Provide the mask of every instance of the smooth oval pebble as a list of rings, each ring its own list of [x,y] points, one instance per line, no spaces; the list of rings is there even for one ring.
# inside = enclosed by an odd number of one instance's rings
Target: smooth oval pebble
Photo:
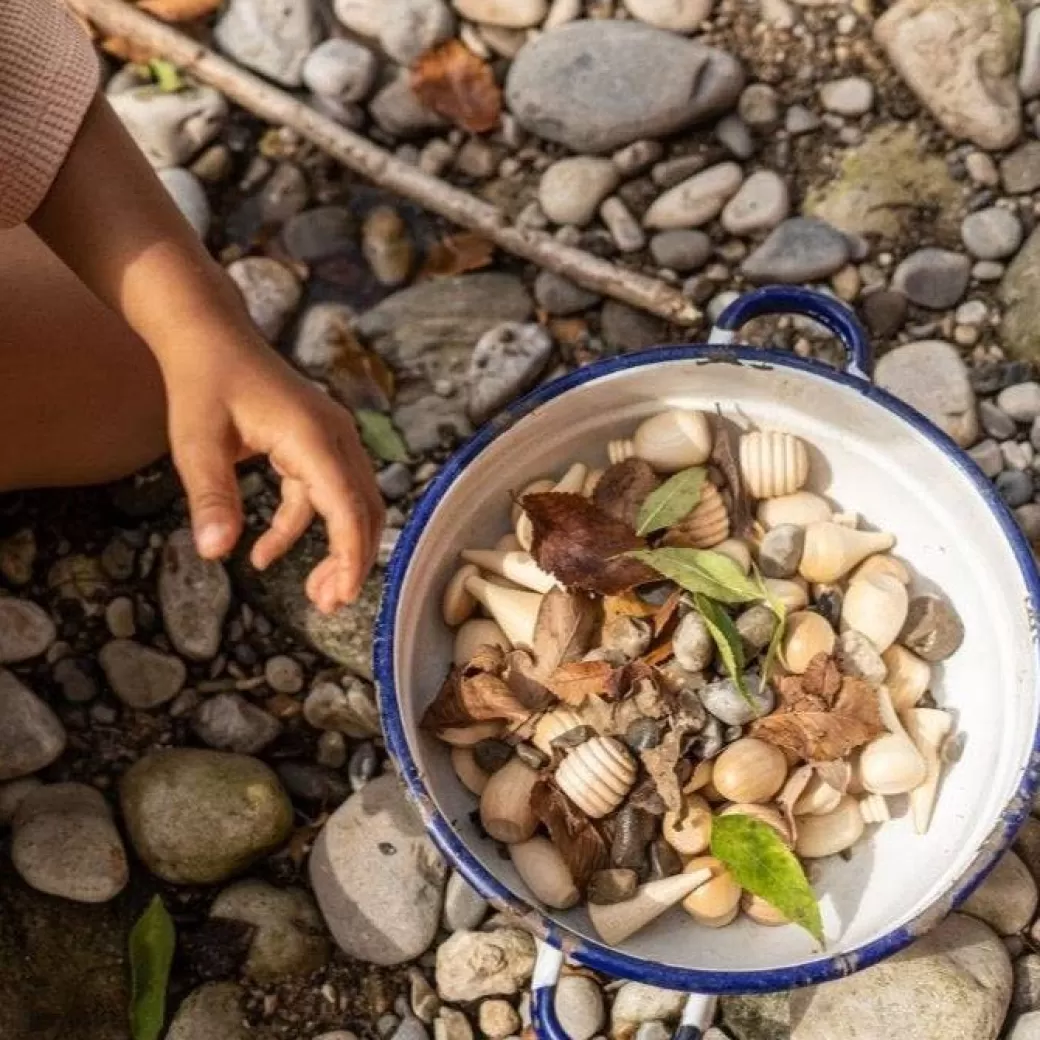
[[[763,686],[758,676],[753,673],[747,673],[744,678],[754,709],[742,695],[733,680],[726,678],[709,683],[699,691],[700,698],[705,708],[717,719],[729,726],[742,726],[753,720],[769,713],[773,709],[774,700],[772,692],[768,684]]]

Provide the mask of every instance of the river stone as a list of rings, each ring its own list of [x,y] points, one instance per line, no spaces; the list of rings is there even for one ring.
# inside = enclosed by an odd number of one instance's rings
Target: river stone
[[[38,891],[81,903],[102,903],[115,898],[128,882],[129,870],[123,844],[103,795],[93,787],[76,783],[63,783],[40,787],[21,801],[13,821],[11,855],[15,867],[24,880]]]
[[[56,639],[55,626],[49,615],[33,602],[13,597],[0,597],[0,664],[16,663],[28,660],[45,652]]]
[[[816,280],[834,273],[846,265],[850,252],[849,240],[839,231],[824,221],[812,218],[796,217],[782,222],[743,263],[742,271],[751,281],[794,283]]]
[[[227,572],[219,561],[204,560],[198,555],[191,529],[183,528],[170,535],[164,548],[159,577],[159,598],[166,633],[179,653],[193,660],[206,661],[215,657],[220,648],[223,622],[230,605],[231,587]]]
[[[678,1018],[686,1001],[686,994],[638,982],[626,982],[618,989],[611,1012],[611,1037],[615,1040],[628,1040],[640,1025],[647,1022],[673,1021]]]
[[[863,115],[870,111],[874,102],[874,86],[869,80],[862,77],[854,76],[824,83],[819,87],[820,101],[826,110],[843,116],[854,117]]]
[[[962,243],[975,258],[983,260],[1002,260],[1014,254],[1022,242],[1023,230],[1018,217],[1004,208],[993,206],[970,214],[964,220],[961,227]]]
[[[179,657],[161,652],[128,639],[114,639],[105,644],[99,653],[98,658],[109,684],[122,702],[137,710],[148,711],[173,699],[183,687],[187,674],[185,665]]]
[[[299,888],[277,888],[263,881],[251,879],[236,883],[219,894],[210,909],[210,917],[245,922],[255,928],[244,967],[246,974],[261,984],[273,983],[289,977],[307,975],[321,968],[329,961],[330,948],[321,917],[310,895]]]
[[[585,156],[566,157],[551,164],[541,176],[537,200],[548,219],[559,224],[584,226],[594,218],[601,202],[615,189],[621,177],[614,162],[608,159]]]
[[[308,263],[313,263],[350,250],[356,240],[356,222],[349,209],[339,205],[326,205],[305,210],[292,216],[282,229],[282,240],[288,253],[295,259]]]
[[[501,927],[489,932],[456,932],[438,947],[436,955],[436,986],[441,999],[452,1002],[466,1002],[490,996],[512,996],[526,986],[532,975],[535,956],[535,941],[528,931],[513,927]]]
[[[722,212],[720,221],[724,229],[732,235],[742,236],[772,229],[789,215],[790,207],[789,190],[785,179],[771,170],[761,170],[754,173],[745,181],[738,192],[726,205]]]
[[[925,340],[899,346],[882,357],[876,366],[875,382],[921,412],[963,447],[971,446],[979,436],[975,397],[964,361],[954,347],[940,340]]]
[[[331,38],[318,45],[308,56],[302,68],[302,78],[306,86],[315,93],[348,103],[360,101],[367,96],[373,85],[378,71],[378,59],[370,49],[352,40],[340,38]]]
[[[657,346],[667,341],[668,333],[667,325],[656,316],[611,299],[606,301],[602,308],[600,318],[600,332],[605,343],[612,351],[625,352],[644,349],[653,346]]]
[[[422,282],[393,294],[358,318],[355,331],[403,377],[432,384],[444,379],[460,382],[464,379],[474,344],[489,330],[505,322],[524,322],[532,314],[532,301],[519,279],[511,275],[499,273],[478,273]]]
[[[402,69],[392,79],[379,89],[368,105],[369,115],[384,132],[396,137],[408,137],[443,128],[447,121],[431,109],[425,106],[413,89],[410,70]]]
[[[1008,268],[1001,283],[999,294],[1004,306],[1004,315],[1001,330],[1001,344],[1008,353],[1023,360],[1032,360],[1040,358],[1040,227],[1032,233]]]
[[[136,852],[149,870],[168,881],[181,884],[211,884],[232,877],[281,844],[290,834],[293,816],[290,801],[274,773],[265,764],[244,755],[188,748],[151,751],[127,771],[120,784],[120,798],[126,826]]]
[[[581,20],[559,27],[526,44],[513,61],[506,83],[506,101],[511,112],[525,129],[580,153],[607,152],[642,138],[653,138],[669,134],[726,111],[734,104],[744,84],[744,73],[738,61],[726,53],[640,23],[609,20]]]
[[[875,22],[874,35],[899,73],[941,124],[953,137],[970,140],[985,150],[1001,150],[1014,143],[1021,131],[1020,102],[1015,77],[1021,44],[1021,19],[1012,0],[898,0]]]
[[[710,258],[714,248],[710,238],[705,232],[698,230],[679,229],[657,233],[651,238],[649,244],[650,251],[655,263],[680,273],[685,273],[698,270],[704,266]]]
[[[156,168],[179,166],[189,161],[210,141],[219,134],[227,119],[228,107],[223,95],[211,88],[190,85],[176,92],[159,92],[149,85],[108,95],[109,103],[152,166]]]
[[[283,0],[231,0],[213,29],[213,37],[220,49],[241,64],[287,87],[302,86],[302,67],[309,53],[320,40],[320,32],[313,0],[299,0],[287,5]]]
[[[394,774],[386,774],[368,783],[333,814],[319,835],[310,859],[310,877],[317,903],[336,942],[348,955],[369,964],[392,965],[412,960],[426,951],[436,935],[448,870]]]
[[[351,330],[356,314],[353,308],[340,302],[328,301],[313,304],[304,311],[298,325],[292,351],[293,359],[309,373],[321,374],[333,366],[336,361],[344,356],[353,340]]]
[[[570,1040],[590,1040],[601,1031],[606,1019],[603,996],[599,986],[594,980],[583,975],[564,975],[558,982],[555,998],[555,1009],[561,1025]]]
[[[1011,964],[1004,945],[987,925],[956,913],[907,950],[847,978],[790,994],[791,1040],[892,1040],[996,1040],[1003,1024],[1011,992]]]
[[[1040,1040],[1040,1012],[1033,1011],[1022,1015],[1016,1019],[1010,1032],[1006,1034],[1008,1040]]]
[[[452,931],[477,930],[488,913],[489,904],[466,880],[463,876],[453,871],[448,880],[445,893],[443,916],[444,927]]]
[[[712,221],[740,188],[743,178],[741,167],[735,162],[726,162],[711,167],[696,174],[667,191],[656,199],[644,216],[643,220],[645,227],[662,230],[696,227]]]
[[[952,177],[944,158],[931,153],[928,145],[911,125],[885,124],[870,133],[860,146],[845,152],[836,177],[807,192],[803,210],[805,215],[818,217],[849,234],[879,237],[887,242],[900,241],[907,232],[925,220],[936,235],[953,236],[964,214],[966,191]]]
[[[971,270],[971,261],[967,256],[951,251],[929,247],[915,251],[899,264],[893,275],[892,288],[905,294],[911,302],[933,310],[943,310],[952,307],[961,300],[967,288]]]
[[[534,296],[539,306],[552,316],[564,316],[574,314],[587,309],[599,301],[600,296],[553,272],[544,270],[536,277],[534,285]]]
[[[961,906],[962,911],[987,923],[1001,935],[1009,936],[1020,932],[1030,924],[1037,909],[1038,896],[1037,885],[1025,863],[1013,852],[1009,851],[1001,859],[985,880]]]
[[[1019,91],[1024,98],[1031,99],[1040,94],[1040,9],[1034,8],[1025,17],[1023,35],[1023,48],[1019,74]]]
[[[759,995],[746,995],[720,998],[721,1019],[728,1033],[735,1040],[791,1040],[791,1020],[788,992]]]
[[[1005,192],[1009,194],[1028,194],[1040,187],[1040,141],[1028,141],[1015,149],[1002,160],[1000,166],[1000,174]]]
[[[244,991],[236,982],[210,982],[192,992],[180,1006],[166,1035],[166,1040],[250,1040],[251,1032],[247,1027],[244,1011]]]
[[[201,741],[211,748],[252,755],[260,752],[277,738],[283,729],[281,723],[266,711],[236,693],[222,693],[205,699],[192,715],[192,728]]]
[[[680,33],[686,33],[695,30],[711,13],[714,0],[624,0],[625,7],[634,18],[658,28]]]
[[[0,827],[5,827],[11,824],[19,806],[31,794],[43,786],[41,781],[34,777],[29,776],[6,782],[0,784]]]
[[[444,0],[391,0],[384,5],[385,12],[381,21],[379,36],[380,44],[387,55],[402,66],[410,66],[424,53],[451,37],[455,30],[455,18]]]
[[[126,962],[128,933],[135,914],[125,896],[103,904],[77,903],[34,891],[19,878],[5,857],[0,857],[0,1038],[14,1040],[128,1040],[129,969]]]
[[[301,299],[302,291],[299,279],[284,265],[268,257],[252,256],[236,260],[227,267],[227,274],[240,290],[250,317],[261,333],[269,341],[276,340]]]
[[[182,215],[192,226],[201,239],[206,239],[211,222],[211,210],[205,190],[199,178],[189,170],[179,167],[168,167],[158,171],[159,178]]]
[[[505,323],[489,330],[477,343],[474,349],[467,376],[469,417],[478,425],[489,419],[515,398],[532,386],[552,357],[553,343],[551,336],[540,324]]]
[[[65,747],[66,735],[62,724],[46,703],[37,696],[9,671],[0,669],[0,780],[7,780],[32,774],[52,763],[61,755]]]

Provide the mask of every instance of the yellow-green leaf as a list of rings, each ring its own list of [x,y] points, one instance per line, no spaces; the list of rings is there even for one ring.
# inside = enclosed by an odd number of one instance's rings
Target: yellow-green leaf
[[[786,618],[787,612],[785,606],[770,593],[756,567],[754,574],[760,588],[763,599],[777,618],[777,623],[769,643],[761,671],[761,678],[764,686],[769,680],[778,655],[786,627]]]
[[[627,555],[639,560],[688,591],[704,595],[715,601],[732,605],[762,599],[762,589],[730,558],[719,552],[686,548],[660,548],[630,551]]]
[[[707,471],[702,467],[693,467],[677,473],[650,494],[641,506],[637,520],[637,534],[641,537],[673,525],[686,517],[698,505]]]
[[[129,936],[129,957],[131,973],[131,990],[130,1023],[133,1040],[158,1040],[164,1026],[167,985],[175,946],[175,931],[173,923],[160,897],[155,896],[148,908],[135,924]]]
[[[159,91],[165,93],[173,93],[182,89],[185,85],[178,69],[170,62],[160,59],[153,59],[148,64],[148,68]]]
[[[818,903],[799,861],[787,847],[773,828],[757,819],[741,814],[717,816],[712,823],[711,854],[724,863],[740,886],[773,906],[792,922],[802,927],[820,944],[824,943],[822,920]]]
[[[722,607],[702,594],[695,594],[695,603],[718,649],[719,654],[727,673],[740,694],[757,715],[758,709],[747,688],[744,676],[746,664],[742,639],[732,620]]]
[[[375,410],[358,409],[354,413],[365,446],[371,453],[384,462],[404,462],[408,460],[408,451],[400,434],[393,425],[389,416]]]

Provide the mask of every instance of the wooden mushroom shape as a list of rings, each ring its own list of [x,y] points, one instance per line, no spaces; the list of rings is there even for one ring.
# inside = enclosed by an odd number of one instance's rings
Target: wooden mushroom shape
[[[464,747],[453,747],[450,756],[453,768],[461,783],[472,793],[478,797],[481,796],[490,779],[490,775],[482,769],[476,762],[472,748]]]
[[[466,589],[488,612],[500,627],[513,646],[532,646],[537,618],[543,597],[537,593],[524,590],[512,589],[493,583],[481,577],[470,576],[465,583]]]
[[[554,577],[540,568],[529,553],[525,551],[483,550],[464,550],[460,555],[466,563],[486,571],[500,576],[526,589],[541,593],[548,593],[557,583]]]
[[[837,637],[829,622],[819,614],[811,611],[799,611],[789,616],[781,647],[780,658],[781,662],[787,670],[795,674],[804,674],[813,658],[820,654],[832,655]]]
[[[588,904],[588,913],[591,923],[602,940],[609,945],[618,945],[651,923],[672,907],[678,904],[713,876],[711,869],[701,869],[679,874],[642,885],[631,899],[609,904]]]
[[[710,843],[712,820],[712,813],[710,805],[700,794],[685,795],[681,811],[670,810],[665,813],[662,826],[662,835],[665,841],[682,856],[687,857],[698,856],[707,850]],[[702,791],[707,782],[701,787]]]
[[[465,564],[456,571],[446,586],[442,599],[442,616],[446,625],[453,628],[460,626],[472,616],[477,606],[477,601],[465,587],[466,581],[471,577],[479,577],[479,568],[471,564]]]
[[[806,529],[805,544],[799,570],[802,577],[811,582],[827,583],[836,581],[848,573],[867,556],[888,550],[895,544],[895,536],[888,534],[853,530],[830,522],[817,522],[809,525]]]
[[[924,780],[909,793],[909,804],[916,832],[921,835],[927,832],[936,800],[939,777],[942,767],[942,750],[951,733],[953,722],[949,713],[938,709],[912,708],[903,715],[907,733],[926,763],[926,774]]]
[[[614,440],[608,446],[608,457],[613,464],[634,456],[641,458],[660,474],[671,474],[701,464],[708,459],[712,451],[713,439],[710,424],[706,415],[698,410],[670,409],[652,416],[641,423],[631,440]]]
[[[787,759],[781,750],[766,742],[750,736],[733,742],[716,758],[712,775],[712,782],[722,798],[735,803],[757,803],[770,801],[783,787],[788,772]]]
[[[809,601],[809,595],[806,583],[801,579],[780,579],[764,578],[763,583],[771,598],[780,603],[789,614],[801,610],[807,606]]]
[[[865,823],[857,800],[849,795],[844,795],[835,810],[826,815],[800,817],[795,845],[796,854],[804,858],[819,858],[835,854],[853,846],[863,834]]]
[[[574,710],[565,706],[561,706],[546,712],[540,716],[534,724],[530,740],[540,751],[547,755],[552,756],[552,742],[561,735],[582,725],[582,719]]]

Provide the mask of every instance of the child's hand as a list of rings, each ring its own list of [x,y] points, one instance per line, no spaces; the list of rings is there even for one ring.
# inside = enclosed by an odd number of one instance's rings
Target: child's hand
[[[243,522],[234,463],[258,454],[266,455],[282,479],[282,501],[269,528],[254,545],[251,560],[261,570],[285,553],[306,530],[317,513],[324,519],[328,533],[330,555],[312,571],[305,586],[309,598],[325,613],[354,600],[377,553],[385,511],[369,462],[349,413],[298,375],[257,337],[245,333],[233,342],[211,343],[163,366],[168,395],[170,440],[173,458],[186,488],[198,550],[207,559],[227,555],[240,536]]]

